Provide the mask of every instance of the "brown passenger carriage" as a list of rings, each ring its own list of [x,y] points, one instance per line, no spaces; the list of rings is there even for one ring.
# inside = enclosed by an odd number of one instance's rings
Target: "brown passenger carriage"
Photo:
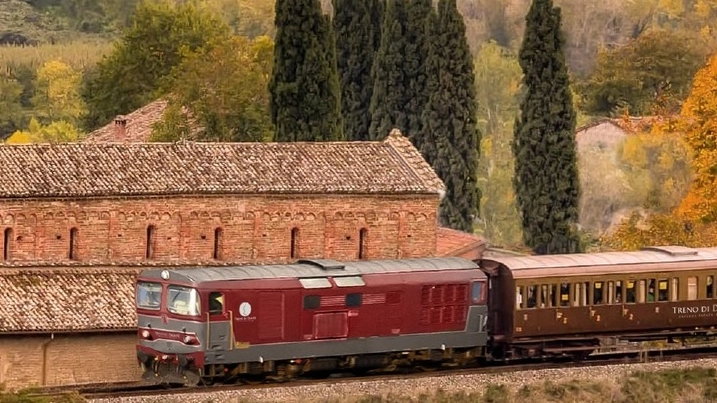
[[[600,345],[614,344],[618,341],[637,341],[684,338],[699,335],[710,335],[717,324],[717,302],[714,291],[714,280],[717,273],[717,248],[690,248],[674,246],[646,248],[640,251],[607,253],[484,258],[480,265],[490,278],[489,305],[489,333],[494,358],[515,358],[546,355],[565,355],[578,356],[590,354]]]

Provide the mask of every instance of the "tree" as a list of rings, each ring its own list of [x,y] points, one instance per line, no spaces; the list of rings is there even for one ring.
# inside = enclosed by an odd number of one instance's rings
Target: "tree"
[[[341,99],[332,26],[328,18],[322,14],[318,0],[277,0],[275,21],[276,31],[273,71],[269,85],[272,122],[276,127],[276,141],[323,141],[343,139],[343,125],[341,115]]]
[[[456,6],[456,0],[440,0],[438,6],[438,14],[431,17],[431,27],[433,27],[428,45],[428,55],[425,75],[428,79],[427,84],[429,96],[426,107],[420,117],[422,126],[425,130],[421,151],[426,159],[446,185],[446,194],[440,205],[439,217],[443,225],[466,232],[473,232],[473,221],[478,212],[480,196],[476,181],[480,135],[476,122],[477,108],[475,88],[475,76],[472,57],[465,34],[465,26]]]
[[[21,84],[11,76],[0,73],[0,110],[2,114],[0,117],[0,139],[4,138],[15,130],[20,124],[22,111],[21,98],[23,88]]]
[[[427,135],[424,131],[422,116],[429,99],[428,78],[426,67],[429,50],[429,38],[428,29],[430,28],[429,19],[435,17],[435,11],[432,5],[432,0],[412,0],[407,3],[407,22],[405,34],[405,59],[403,64],[406,93],[404,106],[407,116],[407,127],[405,132],[415,147],[421,149]]]
[[[519,60],[524,75],[522,81],[525,93],[520,104],[521,113],[515,124],[513,150],[516,162],[514,183],[521,217],[525,244],[539,254],[571,253],[581,251],[576,227],[580,194],[575,136],[576,113],[573,108],[568,75],[563,49],[564,41],[561,31],[561,10],[553,6],[552,0],[534,0],[526,17],[525,35],[519,54]]]
[[[47,125],[43,125],[34,118],[31,118],[27,131],[16,131],[13,135],[8,138],[6,142],[10,144],[41,143],[56,143],[75,142],[79,140],[80,136],[79,132],[75,126],[68,122],[63,120],[53,122]]]
[[[586,111],[595,114],[608,114],[626,107],[632,115],[650,114],[657,103],[666,98],[674,98],[678,101],[684,100],[688,93],[692,77],[705,61],[706,53],[694,36],[668,30],[651,30],[626,45],[612,49],[604,49],[599,52],[595,70],[581,86],[586,101],[584,107]],[[678,113],[679,103],[670,109],[667,113]]]
[[[348,0],[333,0],[334,14],[333,24],[336,35],[337,63],[340,80],[342,111],[344,132],[348,140],[369,140],[370,112],[370,104],[373,87],[371,72],[376,52],[377,38],[380,38],[380,25],[376,25],[381,3],[377,0],[358,1]]]
[[[681,113],[685,140],[692,150],[694,178],[689,193],[680,205],[679,213],[693,220],[704,222],[717,222],[717,144],[714,139],[717,131],[717,98],[713,95],[717,90],[717,54],[715,54],[702,69],[698,71],[694,78],[691,92],[683,105]]]
[[[219,38],[228,39],[229,29],[219,18],[191,1],[176,3],[169,0],[145,0],[135,10],[133,25],[116,45],[112,53],[104,58],[98,65],[82,91],[82,96],[88,106],[88,112],[84,119],[85,129],[89,131],[106,123],[119,114],[126,114],[152,101],[163,94],[158,92],[161,79],[170,74],[172,68],[178,66],[188,52],[195,51],[211,41],[219,42]]]
[[[513,137],[513,120],[518,111],[517,99],[522,73],[516,55],[492,41],[482,46],[475,58],[476,80],[476,92],[478,103],[478,124],[482,133],[481,150],[478,181],[482,192],[480,211],[485,237],[496,245],[519,245],[522,241],[515,191],[511,185],[514,172],[514,160],[510,147]]]
[[[407,45],[406,33],[408,18],[405,0],[388,0],[381,30],[381,39],[372,70],[373,88],[370,106],[371,123],[369,129],[369,137],[373,140],[379,140],[385,138],[393,128],[397,128],[406,134],[408,129],[408,116],[405,109],[408,90],[406,84],[408,80],[404,68]]]
[[[270,38],[263,36],[251,41],[244,37],[237,36],[219,44],[215,44],[190,55],[185,60],[173,73],[165,85],[171,94],[169,102],[170,106],[166,111],[165,120],[153,135],[154,139],[169,141],[176,140],[191,133],[194,126],[202,127],[199,140],[228,141],[263,141],[272,139],[273,131],[269,110],[269,95],[267,87],[271,69],[273,50],[273,44]],[[186,108],[191,119],[176,113]]]
[[[75,70],[70,66],[58,60],[50,60],[42,65],[37,71],[36,86],[36,93],[32,100],[39,115],[48,121],[64,120],[75,123],[84,111],[85,107],[80,95],[80,85],[82,77],[80,72]]]

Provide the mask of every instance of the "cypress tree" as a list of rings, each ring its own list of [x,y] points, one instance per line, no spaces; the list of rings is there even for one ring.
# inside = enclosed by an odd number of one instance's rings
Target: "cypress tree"
[[[369,140],[371,94],[373,90],[373,83],[371,75],[372,68],[380,36],[380,27],[375,25],[380,16],[380,4],[378,0],[357,1],[353,0],[333,0],[334,15],[333,24],[336,40],[337,63],[340,80],[342,111],[345,137],[350,140]]]
[[[440,0],[438,6],[438,15],[431,18],[430,27],[429,55],[426,66],[428,80],[427,85],[430,96],[422,117],[425,135],[421,152],[446,185],[446,194],[441,203],[439,215],[442,225],[467,232],[473,232],[473,220],[478,211],[480,194],[477,187],[477,165],[480,136],[476,122],[477,110],[474,65],[467,39],[464,21],[456,6],[456,0]]]
[[[561,9],[553,7],[553,0],[534,0],[526,17],[526,31],[519,55],[519,61],[524,74],[523,83],[525,93],[520,105],[521,113],[515,124],[513,150],[515,158],[515,174],[514,181],[521,217],[525,243],[538,254],[574,253],[581,250],[576,227],[580,194],[575,136],[576,114],[573,107],[563,47],[565,42],[561,32]]]
[[[276,128],[276,141],[322,141],[343,139],[340,92],[332,27],[328,18],[322,14],[319,0],[276,0],[275,17],[276,33],[272,76],[269,85],[272,121]]]
[[[380,45],[376,54],[372,70],[373,88],[370,106],[371,123],[369,129],[369,136],[371,140],[377,140],[385,138],[393,128],[397,128],[406,134],[408,127],[408,119],[405,109],[407,94],[404,69],[406,46],[407,13],[405,0],[387,0],[381,31]]]
[[[404,106],[408,121],[406,132],[413,145],[420,149],[424,140],[422,114],[428,102],[429,94],[427,83],[428,79],[426,71],[426,64],[428,56],[429,40],[428,30],[431,17],[436,15],[431,0],[409,0],[407,6],[407,23],[405,35],[405,59],[403,67],[405,72],[406,100]]]

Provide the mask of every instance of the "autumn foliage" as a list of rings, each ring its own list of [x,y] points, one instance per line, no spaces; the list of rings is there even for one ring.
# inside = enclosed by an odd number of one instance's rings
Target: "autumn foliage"
[[[714,246],[717,240],[717,99],[717,53],[695,76],[689,96],[683,104],[679,118],[671,120],[661,127],[664,131],[679,135],[688,146],[692,156],[692,181],[688,192],[676,208],[666,214],[654,215],[646,218],[634,215],[611,236],[603,240],[605,245],[612,248],[624,250],[635,249],[646,245],[675,244],[689,246]]]

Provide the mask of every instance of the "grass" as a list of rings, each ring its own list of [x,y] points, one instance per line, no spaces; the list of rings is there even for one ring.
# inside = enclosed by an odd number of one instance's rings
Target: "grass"
[[[44,63],[51,60],[58,60],[68,64],[77,70],[84,70],[95,65],[102,57],[102,56],[111,52],[113,46],[112,42],[105,40],[82,40],[56,44],[42,44],[35,46],[0,46],[0,68],[10,71],[20,66],[28,67],[34,71]]]

